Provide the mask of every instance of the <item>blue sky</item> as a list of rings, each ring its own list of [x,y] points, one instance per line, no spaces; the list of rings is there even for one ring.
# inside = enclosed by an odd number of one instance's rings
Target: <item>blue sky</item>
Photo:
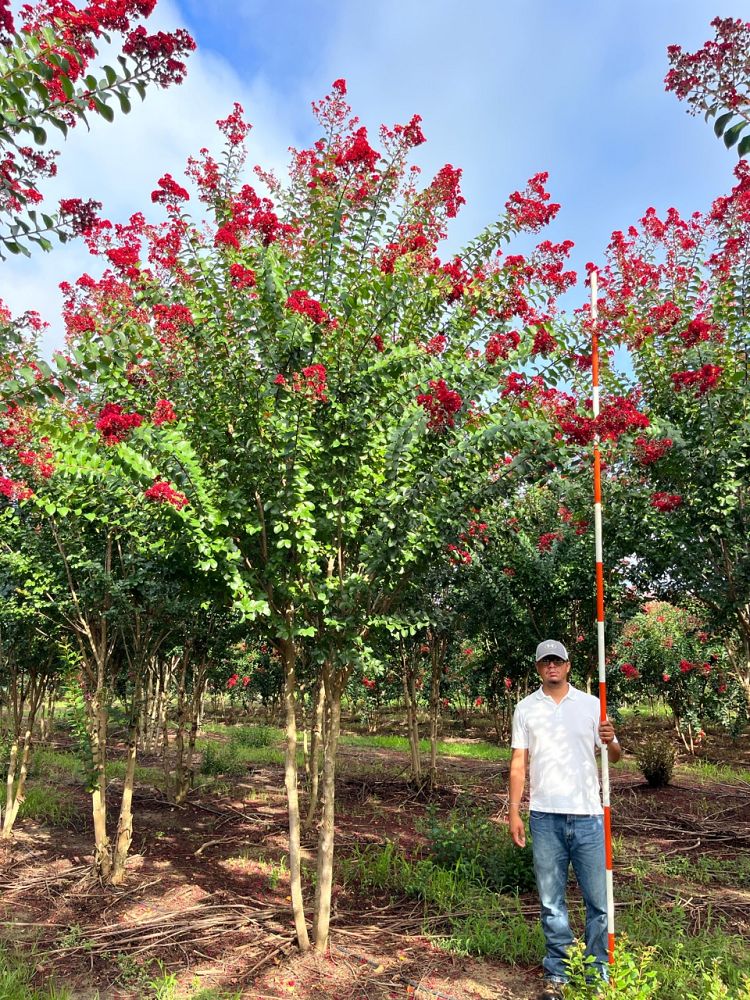
[[[708,23],[714,15],[750,17],[747,2],[719,10],[699,0],[611,0],[598,4],[566,0],[465,0],[464,4],[433,0],[161,0],[151,21],[161,27],[188,26],[199,43],[183,87],[149,94],[144,104],[111,126],[98,121],[90,133],[77,129],[60,158],[60,173],[49,196],[98,197],[111,219],[148,209],[155,180],[166,171],[179,175],[189,154],[218,142],[213,124],[238,99],[255,125],[249,160],[282,169],[288,145],[305,145],[316,137],[309,104],[328,90],[333,78],[346,77],[353,109],[374,134],[380,122],[406,121],[414,112],[421,114],[428,143],[417,152],[427,177],[447,161],[462,168],[466,203],[448,239],[453,250],[499,214],[508,194],[539,170],[550,171],[550,190],[563,209],[549,232],[550,238],[575,240],[574,267],[599,258],[612,230],[625,227],[652,204],[660,211],[673,204],[684,213],[703,208],[731,186],[736,154],[725,150],[702,119],[688,116],[683,105],[663,90],[668,43],[694,49],[712,34]],[[49,348],[61,345],[59,280],[72,280],[95,265],[81,246],[70,246],[31,260],[4,263],[1,295],[15,311],[37,307],[53,326],[47,340]]]

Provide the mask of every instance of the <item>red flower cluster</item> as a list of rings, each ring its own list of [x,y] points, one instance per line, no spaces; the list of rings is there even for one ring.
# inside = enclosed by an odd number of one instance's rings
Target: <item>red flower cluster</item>
[[[548,355],[555,349],[557,345],[554,339],[545,327],[538,327],[534,338],[531,355],[536,355],[540,354],[544,356]]]
[[[498,359],[506,359],[511,351],[516,349],[520,342],[520,335],[515,331],[497,332],[490,335],[485,346],[485,357],[487,364],[491,365],[495,364]]]
[[[226,119],[219,119],[216,123],[222,133],[225,135],[230,146],[236,146],[243,143],[252,126],[244,119],[244,108],[238,103],[234,101],[233,110]]]
[[[179,510],[185,507],[189,502],[187,496],[175,490],[168,481],[162,480],[156,480],[149,488],[144,491],[144,496],[151,501],[158,503],[166,503],[174,507]]]
[[[462,564],[467,565],[471,564],[472,560],[471,554],[466,550],[460,548],[456,545],[450,542],[447,546],[447,550],[450,560],[453,565],[458,565]]]
[[[161,399],[157,401],[152,418],[152,422],[154,426],[160,426],[165,423],[169,423],[174,422],[178,419],[172,403],[166,399]]]
[[[369,171],[373,171],[380,158],[380,154],[370,146],[367,136],[367,131],[365,127],[360,127],[344,144],[336,156],[335,161],[337,167],[352,167]]]
[[[676,509],[682,504],[683,500],[682,496],[675,494],[671,494],[664,492],[656,492],[652,495],[651,502],[651,506],[662,512],[670,512]]]
[[[374,690],[376,687],[376,680],[365,677],[361,680],[363,685],[367,690]]]
[[[721,366],[709,364],[704,364],[700,369],[691,371],[689,370],[672,373],[670,377],[673,383],[673,388],[676,392],[686,388],[696,388],[695,396],[700,397],[715,387],[723,370]]]
[[[328,402],[328,398],[326,394],[327,386],[327,369],[321,364],[313,364],[303,369],[301,373],[292,373],[292,391],[303,393],[313,400]],[[286,380],[283,375],[279,373],[274,380],[275,384],[286,385]]]
[[[95,424],[96,429],[101,433],[102,437],[107,445],[113,445],[124,441],[127,437],[130,430],[139,427],[144,421],[144,417],[136,412],[132,413],[125,413],[119,404],[106,403],[103,407]]]
[[[708,41],[694,53],[684,52],[679,45],[668,46],[668,56],[671,67],[665,79],[665,89],[675,93],[679,100],[686,99],[693,113],[706,111],[718,104],[731,109],[747,106],[749,97],[746,74],[742,72],[750,46],[750,22],[744,22],[740,19],[715,17],[710,24],[715,30],[715,39]]]
[[[550,202],[550,196],[545,187],[548,177],[548,172],[540,172],[532,177],[528,182],[526,189],[522,192],[513,192],[505,206],[510,220],[515,227],[535,232],[547,225],[558,213],[560,205]]]
[[[431,338],[424,347],[427,354],[434,356],[440,356],[446,350],[447,344],[447,339],[443,334],[438,334]]]
[[[636,667],[629,663],[623,663],[620,669],[623,675],[630,680],[635,680],[639,678],[640,674]]]
[[[699,343],[708,341],[712,339],[719,341],[723,340],[723,336],[716,326],[703,317],[695,317],[679,335],[683,341],[686,348],[690,348]]]
[[[680,671],[684,674],[690,673],[692,671],[697,668],[698,665],[689,661],[685,659],[682,659],[679,664]]]
[[[411,253],[417,255],[418,262],[424,256],[429,256],[428,252],[434,249],[424,232],[421,225],[410,224],[410,226],[401,228],[398,234],[398,241],[387,244],[380,258],[379,265],[381,272],[389,274],[394,272],[396,260]]]
[[[252,269],[244,267],[241,263],[235,263],[230,266],[229,271],[232,286],[237,289],[242,289],[255,287],[256,283],[256,274]]]
[[[5,476],[0,476],[0,495],[4,496],[11,501],[22,501],[28,499],[33,495],[33,491],[22,482],[16,482]]]
[[[440,169],[430,185],[429,194],[441,203],[448,218],[455,218],[461,206],[466,202],[460,191],[460,180],[462,173],[461,168],[453,168],[451,164],[446,164]]]
[[[672,439],[667,438],[650,440],[640,437],[634,441],[635,456],[637,461],[644,466],[652,465],[661,458],[673,445]]]
[[[172,179],[172,175],[168,173],[158,180],[158,188],[151,193],[151,199],[153,203],[170,204],[175,204],[181,201],[187,201],[190,197],[188,191]]]
[[[624,434],[636,428],[647,428],[651,422],[646,416],[638,411],[634,401],[625,397],[614,397],[602,403],[598,418],[584,416],[576,412],[577,400],[568,394],[554,390],[541,390],[538,394],[541,404],[557,421],[561,431],[570,444],[586,445],[592,442],[597,434],[602,441],[616,441]],[[586,405],[592,406],[589,400]]]
[[[451,303],[461,298],[471,281],[470,275],[459,258],[455,256],[454,260],[443,265],[441,269],[442,273],[451,279],[452,283],[451,287],[447,295],[447,301]]]
[[[385,349],[385,345],[382,336],[379,334],[374,334],[371,339],[378,353],[382,353]]]
[[[323,308],[319,302],[311,297],[307,291],[303,289],[298,289],[291,293],[286,302],[286,308],[291,311],[307,317],[315,324],[321,324],[329,320],[329,315]]]
[[[437,433],[455,426],[455,414],[462,408],[463,400],[458,393],[449,389],[443,379],[429,381],[430,392],[417,395],[417,404],[424,408],[428,416],[428,429]]]
[[[562,540],[563,535],[559,532],[550,532],[540,535],[537,543],[537,547],[540,552],[546,552],[550,551],[554,542]]]
[[[59,210],[61,218],[71,229],[77,235],[83,235],[89,233],[100,221],[98,213],[102,206],[100,202],[89,199],[85,201],[79,198],[69,198],[59,200]]]
[[[161,31],[149,35],[142,25],[129,33],[123,46],[123,53],[141,60],[148,59],[154,66],[155,78],[159,85],[165,87],[173,83],[179,84],[184,80],[187,68],[185,63],[177,57],[192,51],[196,48],[195,42],[185,29],[178,29],[170,33]]]

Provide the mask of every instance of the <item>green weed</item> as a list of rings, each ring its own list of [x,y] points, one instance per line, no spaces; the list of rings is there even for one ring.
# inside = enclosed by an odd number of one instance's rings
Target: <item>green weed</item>
[[[481,741],[473,742],[460,742],[438,741],[437,750],[439,755],[485,760],[509,760],[511,751],[507,748],[501,747]],[[390,749],[408,753],[410,749],[409,740],[405,737],[393,735],[348,735],[341,736],[340,743],[345,745],[377,749]],[[430,752],[430,742],[424,739],[420,741],[420,752],[425,754]]]
[[[75,806],[66,795],[60,791],[47,785],[37,783],[26,786],[26,796],[20,807],[18,815],[19,820],[28,819],[52,826],[72,826],[75,814]],[[5,806],[7,791],[6,785],[0,785],[0,805]]]

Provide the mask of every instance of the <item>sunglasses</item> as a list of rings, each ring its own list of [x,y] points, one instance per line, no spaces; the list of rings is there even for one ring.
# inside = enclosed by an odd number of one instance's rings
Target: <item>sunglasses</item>
[[[568,662],[557,656],[547,656],[542,658],[539,662],[546,665],[557,664],[562,664]]]

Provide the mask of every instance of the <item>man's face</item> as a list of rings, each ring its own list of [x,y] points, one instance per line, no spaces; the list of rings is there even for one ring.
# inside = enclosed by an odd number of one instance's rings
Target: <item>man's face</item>
[[[557,656],[550,655],[544,657],[536,663],[538,672],[544,684],[548,687],[553,687],[560,686],[566,683],[570,669],[570,662]]]

